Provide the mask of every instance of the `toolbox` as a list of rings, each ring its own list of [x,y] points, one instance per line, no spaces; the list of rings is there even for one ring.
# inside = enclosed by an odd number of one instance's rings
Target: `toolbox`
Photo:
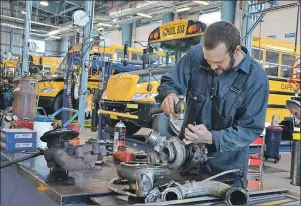
[[[28,129],[24,128],[21,129],[2,129],[1,132],[1,149],[7,152],[24,151],[36,151],[36,142],[37,134],[35,131]]]

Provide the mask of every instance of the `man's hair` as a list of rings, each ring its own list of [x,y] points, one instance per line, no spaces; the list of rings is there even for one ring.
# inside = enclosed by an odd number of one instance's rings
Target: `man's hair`
[[[205,48],[209,50],[213,49],[221,43],[224,43],[227,49],[230,54],[233,53],[238,44],[239,46],[240,44],[240,33],[238,29],[232,24],[228,22],[224,21],[220,21],[212,24],[208,26],[204,33],[203,40],[203,44]]]

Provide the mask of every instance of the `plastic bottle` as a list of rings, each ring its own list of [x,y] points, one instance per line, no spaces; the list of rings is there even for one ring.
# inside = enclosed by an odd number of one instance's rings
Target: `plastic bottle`
[[[22,79],[15,89],[14,88],[13,99],[13,104],[12,113],[17,116],[20,120],[24,120],[28,119],[28,120],[33,122],[36,115],[36,94],[35,90],[28,80]]]

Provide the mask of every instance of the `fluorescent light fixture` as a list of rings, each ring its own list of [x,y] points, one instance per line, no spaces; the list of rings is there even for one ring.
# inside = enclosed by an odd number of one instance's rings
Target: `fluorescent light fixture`
[[[49,6],[48,1],[40,1],[40,4],[43,6],[48,6],[48,4]]]
[[[176,12],[181,12],[190,10],[190,7],[186,7],[178,9],[177,8]]]
[[[99,31],[105,29],[102,27],[96,29]]]
[[[140,16],[148,18],[153,18],[151,17],[153,16],[142,13],[137,13],[138,16]]]
[[[57,39],[61,39],[63,37],[57,36],[48,36],[51,38]]]
[[[24,10],[21,11],[22,14],[26,14],[26,11]]]
[[[30,34],[32,35],[41,36],[48,36],[46,34],[42,34],[36,33],[31,32]]]
[[[104,23],[98,23],[98,25],[110,27],[114,26],[113,25]]]
[[[205,1],[193,1],[194,3],[198,3],[204,5],[209,5],[209,3]]]

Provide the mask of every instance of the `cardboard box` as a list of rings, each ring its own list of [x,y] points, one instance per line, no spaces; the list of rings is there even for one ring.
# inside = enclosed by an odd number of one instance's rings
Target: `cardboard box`
[[[7,152],[25,151],[37,151],[36,146],[36,141],[32,141],[18,142],[11,142],[1,141],[1,149]]]
[[[34,131],[26,128],[14,129],[6,129],[6,128],[1,130],[1,141],[8,142],[25,142],[29,141],[31,142],[36,141],[37,137],[37,132]]]

